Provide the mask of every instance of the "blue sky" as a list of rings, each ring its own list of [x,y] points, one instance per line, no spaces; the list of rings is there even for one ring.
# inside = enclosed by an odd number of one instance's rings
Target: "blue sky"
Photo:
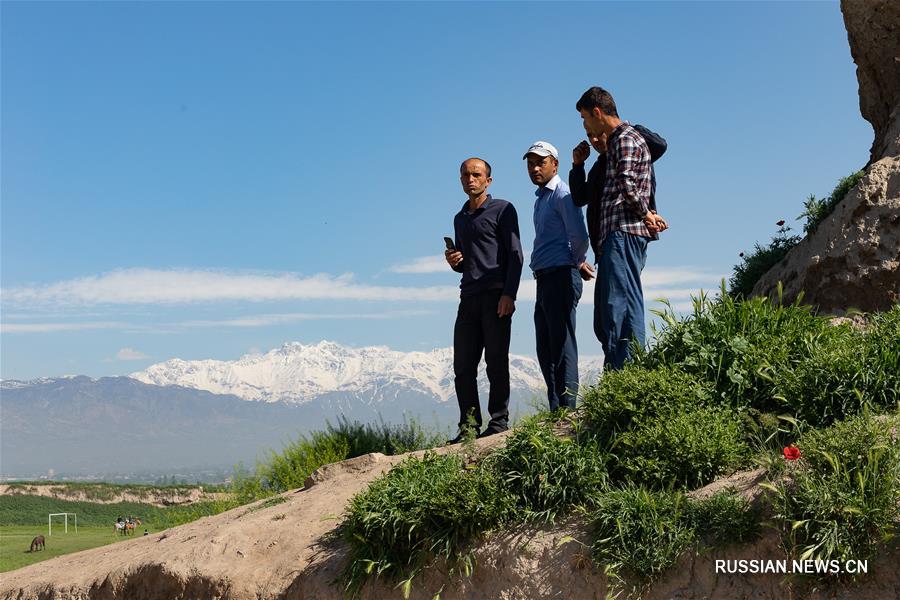
[[[664,295],[680,306],[699,288],[715,288],[746,249],[773,236],[777,219],[794,220],[808,194],[827,195],[838,179],[866,164],[873,130],[859,115],[856,77],[838,2],[770,3],[32,3],[2,2],[2,216],[2,302],[0,308],[0,377],[20,379],[67,374],[122,375],[172,357],[231,359],[293,341],[309,343],[327,339],[348,345],[386,345],[402,351],[450,346],[459,278],[442,263],[442,241],[463,201],[457,165],[469,155],[483,156],[494,166],[492,193],[517,205],[525,248],[531,248],[533,191],[521,157],[531,142],[544,138],[560,148],[563,177],[584,131],[573,104],[587,87],[599,84],[613,92],[623,118],[654,128],[669,141],[669,152],[657,163],[658,205],[672,226],[650,249],[644,279],[648,298]],[[512,352],[533,355],[533,282],[525,273],[513,326]],[[578,311],[581,354],[601,353],[591,330],[591,285]]]

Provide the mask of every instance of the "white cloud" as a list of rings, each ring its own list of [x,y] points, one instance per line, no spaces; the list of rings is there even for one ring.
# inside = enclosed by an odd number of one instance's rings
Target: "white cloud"
[[[419,257],[411,259],[404,262],[395,264],[387,269],[388,272],[404,274],[417,274],[448,273],[452,274],[443,254],[442,255]],[[524,266],[523,273],[530,274],[527,266],[530,260],[530,252],[524,251]]]
[[[125,361],[142,360],[150,358],[149,356],[139,351],[129,348],[123,348],[118,351],[116,355],[116,359],[120,361]]]
[[[450,268],[443,255],[429,256],[416,258],[406,262],[396,264],[388,268],[389,272],[407,274],[445,273],[450,272]]]
[[[435,286],[387,286],[358,283],[352,274],[337,275],[319,274],[304,277],[294,273],[266,274],[200,270],[127,269],[43,285],[14,287],[2,290],[4,303],[36,309],[49,306],[71,309],[99,305],[164,305],[237,301],[254,302],[300,300],[338,300],[412,302],[456,302],[459,293],[457,285]],[[721,277],[711,272],[690,267],[649,267],[641,274],[647,302],[663,297],[681,306],[702,288],[714,292],[718,290]],[[176,323],[176,327],[228,326],[251,327],[314,319],[377,319],[402,317],[410,313],[370,312],[356,315],[297,313],[255,315],[233,319]],[[64,331],[92,329],[128,328],[134,326],[115,322],[4,324],[2,330],[10,333]],[[424,273],[447,270],[442,257],[421,257],[401,266],[391,267],[392,272]],[[526,267],[517,297],[522,301],[534,301],[536,284]],[[581,303],[593,304],[593,282],[586,285]]]
[[[130,329],[136,327],[132,324],[120,322],[73,322],[71,323],[4,323],[0,324],[0,330],[4,333],[48,333],[70,331],[77,331],[101,329]]]
[[[73,279],[45,285],[7,288],[3,290],[4,301],[16,305],[49,304],[67,306],[83,306],[109,304],[180,304],[223,301],[344,300],[393,301],[453,301],[459,296],[457,286],[406,287],[369,285],[357,283],[351,274],[338,275],[320,274],[304,277],[294,273],[274,274],[255,274],[197,270],[124,269],[89,277]]]
[[[722,275],[703,270],[690,267],[676,267],[672,268],[658,267],[648,267],[643,270],[641,277],[642,283],[645,288],[693,283],[700,284],[707,289],[718,289]]]
[[[80,331],[96,329],[111,329],[150,333],[172,333],[190,328],[217,327],[262,327],[294,322],[320,320],[381,320],[400,319],[437,314],[434,310],[417,309],[409,310],[341,314],[337,313],[289,313],[249,315],[227,319],[207,320],[188,320],[179,322],[145,325],[123,322],[81,322],[59,323],[1,323],[0,330],[4,333],[50,333],[68,331]],[[116,356],[120,360],[136,360],[139,358],[127,359]],[[130,350],[126,348],[119,352]]]

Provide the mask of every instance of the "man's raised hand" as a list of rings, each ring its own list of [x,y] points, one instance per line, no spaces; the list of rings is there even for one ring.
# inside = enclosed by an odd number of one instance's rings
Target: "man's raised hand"
[[[590,147],[587,141],[582,140],[573,150],[573,165],[583,165],[588,158],[590,154]]]

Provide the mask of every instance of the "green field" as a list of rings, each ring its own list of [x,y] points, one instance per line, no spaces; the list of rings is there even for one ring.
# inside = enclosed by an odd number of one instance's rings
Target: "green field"
[[[104,504],[92,502],[70,501],[31,495],[2,495],[0,499],[0,573],[58,556],[128,539],[114,534],[114,523],[119,516],[133,515],[141,519],[143,524],[135,531],[140,536],[145,528],[153,533],[207,516],[213,515],[237,506],[237,500],[229,499],[164,508],[138,503],[124,503]],[[61,517],[55,517],[53,523],[53,536],[48,536],[48,513],[76,512],[78,520],[78,533],[74,534],[74,519],[69,516],[69,534],[63,533],[64,525]],[[41,533],[47,539],[47,549],[33,554],[28,552],[32,538]]]
[[[63,523],[54,524],[53,535],[48,537],[47,524],[31,526],[0,526],[0,572],[5,572],[58,556],[92,548],[132,538],[115,534],[112,525],[103,527],[93,526],[83,527],[79,525],[77,535],[70,519],[69,533],[63,533]],[[32,539],[39,534],[45,536],[46,543],[44,551],[28,552]]]

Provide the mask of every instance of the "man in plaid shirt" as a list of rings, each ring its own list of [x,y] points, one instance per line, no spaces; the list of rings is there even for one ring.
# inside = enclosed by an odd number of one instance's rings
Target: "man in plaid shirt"
[[[644,139],[629,123],[620,119],[612,96],[604,88],[592,87],[583,94],[575,106],[584,120],[584,127],[590,136],[607,136],[607,158],[605,182],[600,202],[599,231],[595,248],[598,252],[598,279],[595,289],[595,329],[605,354],[605,369],[620,369],[630,357],[632,339],[643,346],[645,337],[644,304],[640,276],[646,260],[646,252],[649,241],[658,239],[658,232],[668,227],[664,219],[650,210],[652,172],[650,152]]]

